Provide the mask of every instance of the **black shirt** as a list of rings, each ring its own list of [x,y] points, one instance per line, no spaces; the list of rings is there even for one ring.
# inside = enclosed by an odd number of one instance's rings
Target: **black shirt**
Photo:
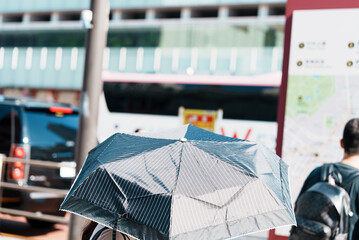
[[[358,222],[359,216],[359,177],[355,179],[350,185],[346,184],[352,179],[353,175],[359,172],[359,169],[353,167],[343,163],[339,162],[334,164],[334,170],[339,172],[342,177],[342,185],[348,193],[350,197],[350,208],[354,215],[350,218],[349,235],[349,240],[359,240],[359,220]],[[312,171],[305,181],[301,190],[300,195],[316,183],[321,181],[321,167],[318,167]]]

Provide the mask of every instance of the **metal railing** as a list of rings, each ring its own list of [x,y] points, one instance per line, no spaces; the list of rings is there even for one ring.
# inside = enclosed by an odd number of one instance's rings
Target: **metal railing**
[[[47,187],[33,186],[25,184],[20,185],[16,183],[4,182],[4,167],[5,163],[13,163],[21,161],[23,163],[28,165],[46,168],[59,169],[65,167],[76,168],[76,163],[72,162],[59,162],[61,163],[46,161],[38,160],[22,161],[20,159],[7,157],[0,153],[0,213],[3,213],[13,215],[17,215],[38,220],[42,220],[52,222],[63,223],[68,224],[69,220],[64,217],[57,216],[43,213],[39,211],[35,212],[20,210],[9,208],[2,208],[2,193],[4,188],[16,190],[21,191],[38,192],[51,193],[55,194],[60,197],[65,197],[68,192],[68,190]]]

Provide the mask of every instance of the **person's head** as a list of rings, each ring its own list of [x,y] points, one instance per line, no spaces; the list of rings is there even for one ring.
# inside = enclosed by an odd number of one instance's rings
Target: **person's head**
[[[344,149],[344,153],[351,155],[359,154],[359,118],[356,118],[349,120],[346,124],[343,131],[343,139],[341,140],[341,144]]]

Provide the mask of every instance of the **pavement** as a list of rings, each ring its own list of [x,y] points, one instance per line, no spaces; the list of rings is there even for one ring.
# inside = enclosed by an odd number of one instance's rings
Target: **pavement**
[[[261,232],[253,234],[250,235],[237,238],[232,239],[235,240],[267,240],[268,238],[268,231],[265,231]],[[0,240],[26,240],[29,238],[20,238],[16,236],[14,236],[10,234],[0,233]]]
[[[237,238],[233,238],[232,240],[267,240],[268,238],[268,231],[264,231],[260,232]],[[0,233],[0,240],[25,240],[34,239],[32,238],[27,238],[29,237],[23,238],[18,238],[20,237],[15,235],[4,233]],[[288,229],[284,229],[283,233],[285,233],[287,230]],[[54,238],[50,237],[49,240],[51,239],[52,240]],[[46,237],[43,239],[47,239]],[[282,235],[285,236],[285,234]]]
[[[266,232],[261,232],[263,233],[258,233],[251,235],[238,238],[235,238],[235,240],[267,240],[268,236],[268,233]],[[10,234],[8,234],[0,233],[0,240],[25,240],[28,238],[20,238],[13,236]]]
[[[257,236],[245,236],[247,237],[236,238],[236,240],[267,240],[268,236],[263,237]],[[1,234],[0,235],[0,240],[25,240],[27,239],[17,238],[16,236],[16,238],[9,236]]]

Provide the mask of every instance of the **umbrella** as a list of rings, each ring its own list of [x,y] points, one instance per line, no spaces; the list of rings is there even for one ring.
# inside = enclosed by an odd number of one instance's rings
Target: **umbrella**
[[[189,124],[173,130],[157,133],[124,134],[118,132],[89,152],[88,156],[74,183],[60,208],[62,210],[74,213],[139,239],[225,239],[286,225],[296,224],[291,201],[288,179],[288,165],[263,145],[223,136],[201,129]]]

